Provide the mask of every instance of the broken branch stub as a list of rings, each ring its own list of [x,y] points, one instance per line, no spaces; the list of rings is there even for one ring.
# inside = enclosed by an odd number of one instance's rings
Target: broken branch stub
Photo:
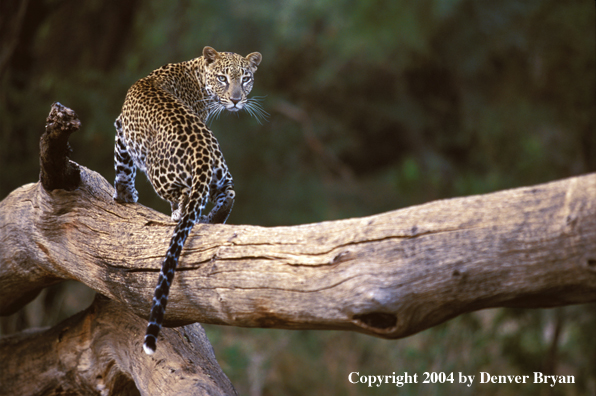
[[[51,191],[55,189],[73,190],[78,187],[80,180],[79,165],[69,160],[69,156],[72,151],[68,142],[70,135],[78,130],[81,124],[75,112],[56,101],[52,106],[50,113],[47,117],[45,131],[40,140],[40,181],[46,190]]]

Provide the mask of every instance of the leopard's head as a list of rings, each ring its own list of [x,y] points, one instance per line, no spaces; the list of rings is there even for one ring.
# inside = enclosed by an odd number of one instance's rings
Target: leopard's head
[[[256,51],[244,57],[235,53],[225,52],[219,52],[208,46],[203,49],[204,65],[204,86],[209,96],[207,119],[217,116],[224,110],[235,112],[244,109],[258,119],[266,115],[257,99],[247,97],[252,89],[254,81],[254,74],[262,59],[262,55]]]

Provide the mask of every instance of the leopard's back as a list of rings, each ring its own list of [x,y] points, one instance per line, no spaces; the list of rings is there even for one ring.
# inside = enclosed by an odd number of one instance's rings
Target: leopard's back
[[[208,118],[224,110],[235,111],[246,109],[252,114],[256,105],[247,96],[252,88],[253,74],[261,60],[260,53],[252,53],[245,57],[231,53],[220,53],[209,47],[205,47],[202,57],[185,62],[163,66],[137,82],[129,89],[120,115],[115,122],[116,131],[115,160],[116,177],[114,200],[121,202],[136,202],[139,197],[134,185],[137,168],[143,171],[159,196],[170,202],[172,209],[172,218],[177,224],[164,260],[155,292],[144,347],[149,355],[155,351],[157,336],[162,325],[169,292],[182,247],[195,222],[214,223],[224,223],[230,214],[235,198],[232,178],[216,139],[206,124]],[[215,205],[207,216],[201,215],[209,200]]]

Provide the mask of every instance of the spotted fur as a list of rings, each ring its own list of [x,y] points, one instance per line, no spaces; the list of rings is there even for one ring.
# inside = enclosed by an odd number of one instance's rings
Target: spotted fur
[[[194,223],[225,223],[232,209],[235,196],[232,179],[217,141],[206,125],[207,120],[225,110],[234,112],[244,109],[258,117],[266,114],[255,99],[247,97],[253,86],[253,75],[262,58],[260,53],[254,52],[245,57],[230,52],[218,52],[210,47],[204,47],[203,56],[189,61],[163,66],[137,82],[129,89],[120,116],[116,119],[115,168],[116,174],[114,199],[119,202],[137,202],[138,193],[134,185],[137,168],[143,171],[159,196],[170,202],[172,210],[172,220],[177,223],[163,262],[155,292],[143,348],[147,354],[155,353],[157,337],[162,325],[169,292],[181,251]],[[209,200],[214,204],[213,208],[206,217],[201,213]]]

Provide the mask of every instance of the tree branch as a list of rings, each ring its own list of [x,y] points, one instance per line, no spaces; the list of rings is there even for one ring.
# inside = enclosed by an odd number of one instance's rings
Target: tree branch
[[[172,329],[162,329],[163,340],[160,344],[161,354],[168,359],[153,359],[140,352],[146,325],[146,321],[133,314],[120,304],[98,295],[91,307],[50,329],[30,330],[0,339],[0,395],[76,394],[129,395],[199,395],[236,395],[234,388],[219,366],[202,327],[198,324]]]
[[[596,173],[541,185],[476,196],[439,201],[369,217],[289,227],[262,228],[253,226],[197,224],[185,246],[168,303],[165,323],[170,326],[198,322],[251,327],[270,327],[290,329],[335,329],[352,330],[386,338],[405,337],[466,312],[494,307],[545,307],[596,302]],[[74,279],[123,304],[142,317],[148,316],[155,283],[174,225],[168,217],[138,204],[119,204],[112,200],[113,187],[98,174],[81,166],[81,185],[74,191],[46,191],[39,183],[26,185],[14,191],[0,203],[0,313],[6,315],[19,309],[43,288],[64,279]]]
[[[69,136],[80,128],[81,124],[75,112],[59,103],[55,102],[51,107],[51,111],[46,121],[46,129],[40,140],[40,181],[44,188],[49,191],[57,189],[73,190],[78,187],[80,180],[79,168],[77,164],[69,160],[68,157],[72,151],[68,142]]]

